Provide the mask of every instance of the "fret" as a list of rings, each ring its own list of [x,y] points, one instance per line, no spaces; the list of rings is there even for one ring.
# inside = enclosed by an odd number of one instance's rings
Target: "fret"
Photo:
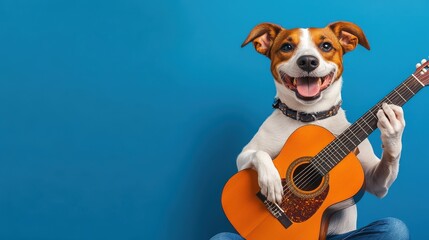
[[[382,108],[382,104],[386,102],[387,103],[402,106],[418,92],[423,86],[419,79],[412,75],[394,89],[357,120],[354,124],[350,125],[347,129],[328,145],[318,154],[313,158],[312,162],[316,167],[316,164],[324,169],[317,169],[321,174],[325,175],[374,131],[377,127],[378,118],[376,113]]]
[[[322,166],[324,170],[326,171],[330,171],[328,170],[333,167],[331,165],[333,164],[330,164],[326,161],[324,159],[320,159],[322,160],[320,163],[320,165]],[[322,165],[321,164],[325,164],[323,165]]]
[[[321,164],[326,164],[325,161],[313,159],[311,162],[311,163],[317,170],[320,174],[324,175],[329,172],[329,170],[334,166],[324,166]],[[317,163],[317,167],[316,165]]]
[[[388,96],[385,97],[386,101],[384,101],[390,104],[393,104],[393,100],[392,102],[388,97]]]
[[[348,135],[349,134],[343,134],[345,133],[341,134],[342,135],[346,137],[349,141],[350,142],[354,145],[356,145],[353,147],[355,147],[358,145],[356,144],[352,141],[351,140]],[[347,130],[350,131],[350,128],[346,130],[347,132]],[[347,149],[350,151],[351,151],[351,149]]]
[[[322,162],[326,165],[323,165],[327,167],[325,168],[324,166],[324,170],[326,171],[330,171],[328,170],[330,169],[334,166],[334,162],[327,161],[326,159]]]
[[[415,86],[417,90],[414,92],[416,92],[422,88],[423,87],[425,86],[420,84],[422,84],[419,79],[415,78],[412,78],[413,82],[411,83],[414,83],[414,88]]]
[[[344,152],[343,148],[339,147],[338,147],[343,153],[343,154],[347,155],[347,152]],[[344,147],[346,147],[342,141],[337,141],[340,143],[342,143],[340,144]],[[333,141],[333,143],[334,143],[334,142]]]
[[[414,78],[416,80],[420,83],[422,87],[426,86],[413,74],[412,75]]]
[[[326,156],[332,156],[332,152],[327,152],[327,149],[324,149],[323,154],[321,155]],[[321,156],[320,155],[318,160],[323,163],[326,163],[327,165],[326,161],[327,163],[326,159],[325,159]],[[327,161],[332,163],[334,161]],[[329,168],[328,169],[329,171]]]
[[[336,161],[332,160],[329,160],[329,158],[325,158],[317,157],[317,156],[312,159],[311,163],[317,168],[320,173],[325,174],[329,172],[335,165],[337,163],[338,159]],[[325,152],[325,153],[321,155],[328,156],[334,156]]]
[[[401,83],[414,95],[416,94],[406,85],[406,82]]]
[[[323,176],[327,174],[327,172],[325,171],[323,171],[317,167],[313,164],[312,166],[314,167],[319,174]]]
[[[362,127],[359,122],[356,122],[356,125],[359,126],[359,127],[366,135],[370,135],[364,130],[366,129]],[[363,122],[372,129],[366,122],[363,118],[362,120]]]
[[[324,176],[325,175],[330,171],[328,170],[323,170],[317,167],[313,164],[313,165],[316,169],[320,175]]]
[[[335,141],[331,143],[334,145],[335,145],[335,146],[334,150],[336,154],[337,153],[336,157],[337,156],[340,154],[342,155],[345,154],[347,155],[347,151],[345,152],[337,143],[342,143],[340,144],[344,146],[342,147],[346,147],[342,141],[338,141],[338,142]],[[342,153],[339,152],[338,149],[341,150]]]
[[[359,142],[363,141],[357,137],[353,131],[351,131],[351,132],[356,139],[358,139]]]
[[[411,79],[411,80],[407,82],[407,86],[413,91],[414,95],[422,88],[420,84],[414,79]]]
[[[373,107],[375,109],[371,109],[371,110],[367,112],[373,116],[371,117],[377,118],[376,114],[371,111],[375,110],[379,111],[377,110],[381,108],[382,107],[377,105]]]
[[[397,93],[398,96],[401,97],[404,102],[404,104],[407,100],[403,98],[403,97],[399,92],[398,93],[396,89],[394,89],[395,93]]]
[[[329,164],[329,162],[325,160],[321,162],[325,165],[321,165],[323,166],[323,170],[326,172],[330,172],[328,171],[333,167],[333,163]]]
[[[325,163],[329,162],[330,164],[328,165],[332,165],[328,170],[328,171],[340,161],[341,161],[341,155],[335,153],[339,153],[337,152],[331,151],[329,154],[327,158],[323,159],[324,164]]]
[[[325,168],[320,164],[324,162],[312,161],[313,166],[314,166],[319,173],[323,175],[325,174],[329,171],[330,167]],[[315,165],[317,164],[318,166]]]

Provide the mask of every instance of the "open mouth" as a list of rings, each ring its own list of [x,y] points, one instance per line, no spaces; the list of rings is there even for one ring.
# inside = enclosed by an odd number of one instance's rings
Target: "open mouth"
[[[307,101],[316,99],[320,97],[320,93],[331,85],[333,81],[334,71],[330,72],[328,75],[321,77],[306,76],[298,77],[292,77],[288,75],[284,72],[280,70],[280,75],[283,81],[287,87],[295,92],[297,97]]]

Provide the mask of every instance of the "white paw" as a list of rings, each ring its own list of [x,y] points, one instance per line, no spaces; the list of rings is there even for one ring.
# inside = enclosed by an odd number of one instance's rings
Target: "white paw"
[[[265,195],[269,201],[279,204],[282,202],[283,191],[283,187],[281,183],[281,179],[279,174],[272,161],[271,157],[267,153],[262,151],[254,152],[254,157],[253,161],[258,174],[258,182],[261,189],[261,193]]]
[[[382,108],[377,113],[378,121],[377,125],[381,132],[381,139],[383,144],[384,152],[393,158],[398,158],[401,152],[402,148],[402,135],[405,125],[404,115],[403,110],[400,106],[389,104],[383,103]]]

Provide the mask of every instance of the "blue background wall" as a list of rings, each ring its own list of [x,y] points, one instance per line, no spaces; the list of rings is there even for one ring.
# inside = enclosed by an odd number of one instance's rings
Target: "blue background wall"
[[[363,28],[372,46],[370,53],[360,48],[345,57],[344,105],[352,122],[413,71],[415,62],[429,55],[426,1],[422,0],[410,1],[243,1],[208,1],[186,0],[181,1],[31,0],[0,0],[0,239],[207,239],[216,232],[232,230],[221,209],[219,199],[223,184],[236,170],[234,159],[272,110],[270,106],[274,92],[273,81],[269,71],[269,61],[249,47],[241,49],[240,44],[254,25],[266,21],[278,23],[287,28],[315,26],[320,27],[337,20],[353,21]],[[368,194],[359,204],[359,226],[381,217],[394,216],[401,218],[408,224],[414,239],[428,239],[427,218],[429,211],[427,186],[428,150],[427,106],[429,92],[424,91],[405,107],[407,124],[400,175],[387,197],[380,200]],[[379,131],[370,136],[375,149],[380,154]]]

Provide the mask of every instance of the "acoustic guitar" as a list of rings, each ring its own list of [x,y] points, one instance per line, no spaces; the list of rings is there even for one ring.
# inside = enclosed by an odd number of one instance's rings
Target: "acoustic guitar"
[[[330,216],[337,211],[348,207],[356,203],[363,196],[364,173],[362,167],[353,150],[377,128],[377,121],[376,113],[384,102],[402,106],[420,90],[429,83],[429,61],[422,65],[404,81],[342,133],[336,137],[326,129],[315,125],[306,125],[297,129],[287,140],[280,152],[273,162],[282,179],[284,194],[281,205],[269,201],[261,194],[258,182],[257,172],[251,168],[240,171],[228,180],[224,188],[221,199],[224,212],[231,223],[241,236],[249,240],[321,240],[326,238]],[[318,139],[310,144],[308,139]]]

